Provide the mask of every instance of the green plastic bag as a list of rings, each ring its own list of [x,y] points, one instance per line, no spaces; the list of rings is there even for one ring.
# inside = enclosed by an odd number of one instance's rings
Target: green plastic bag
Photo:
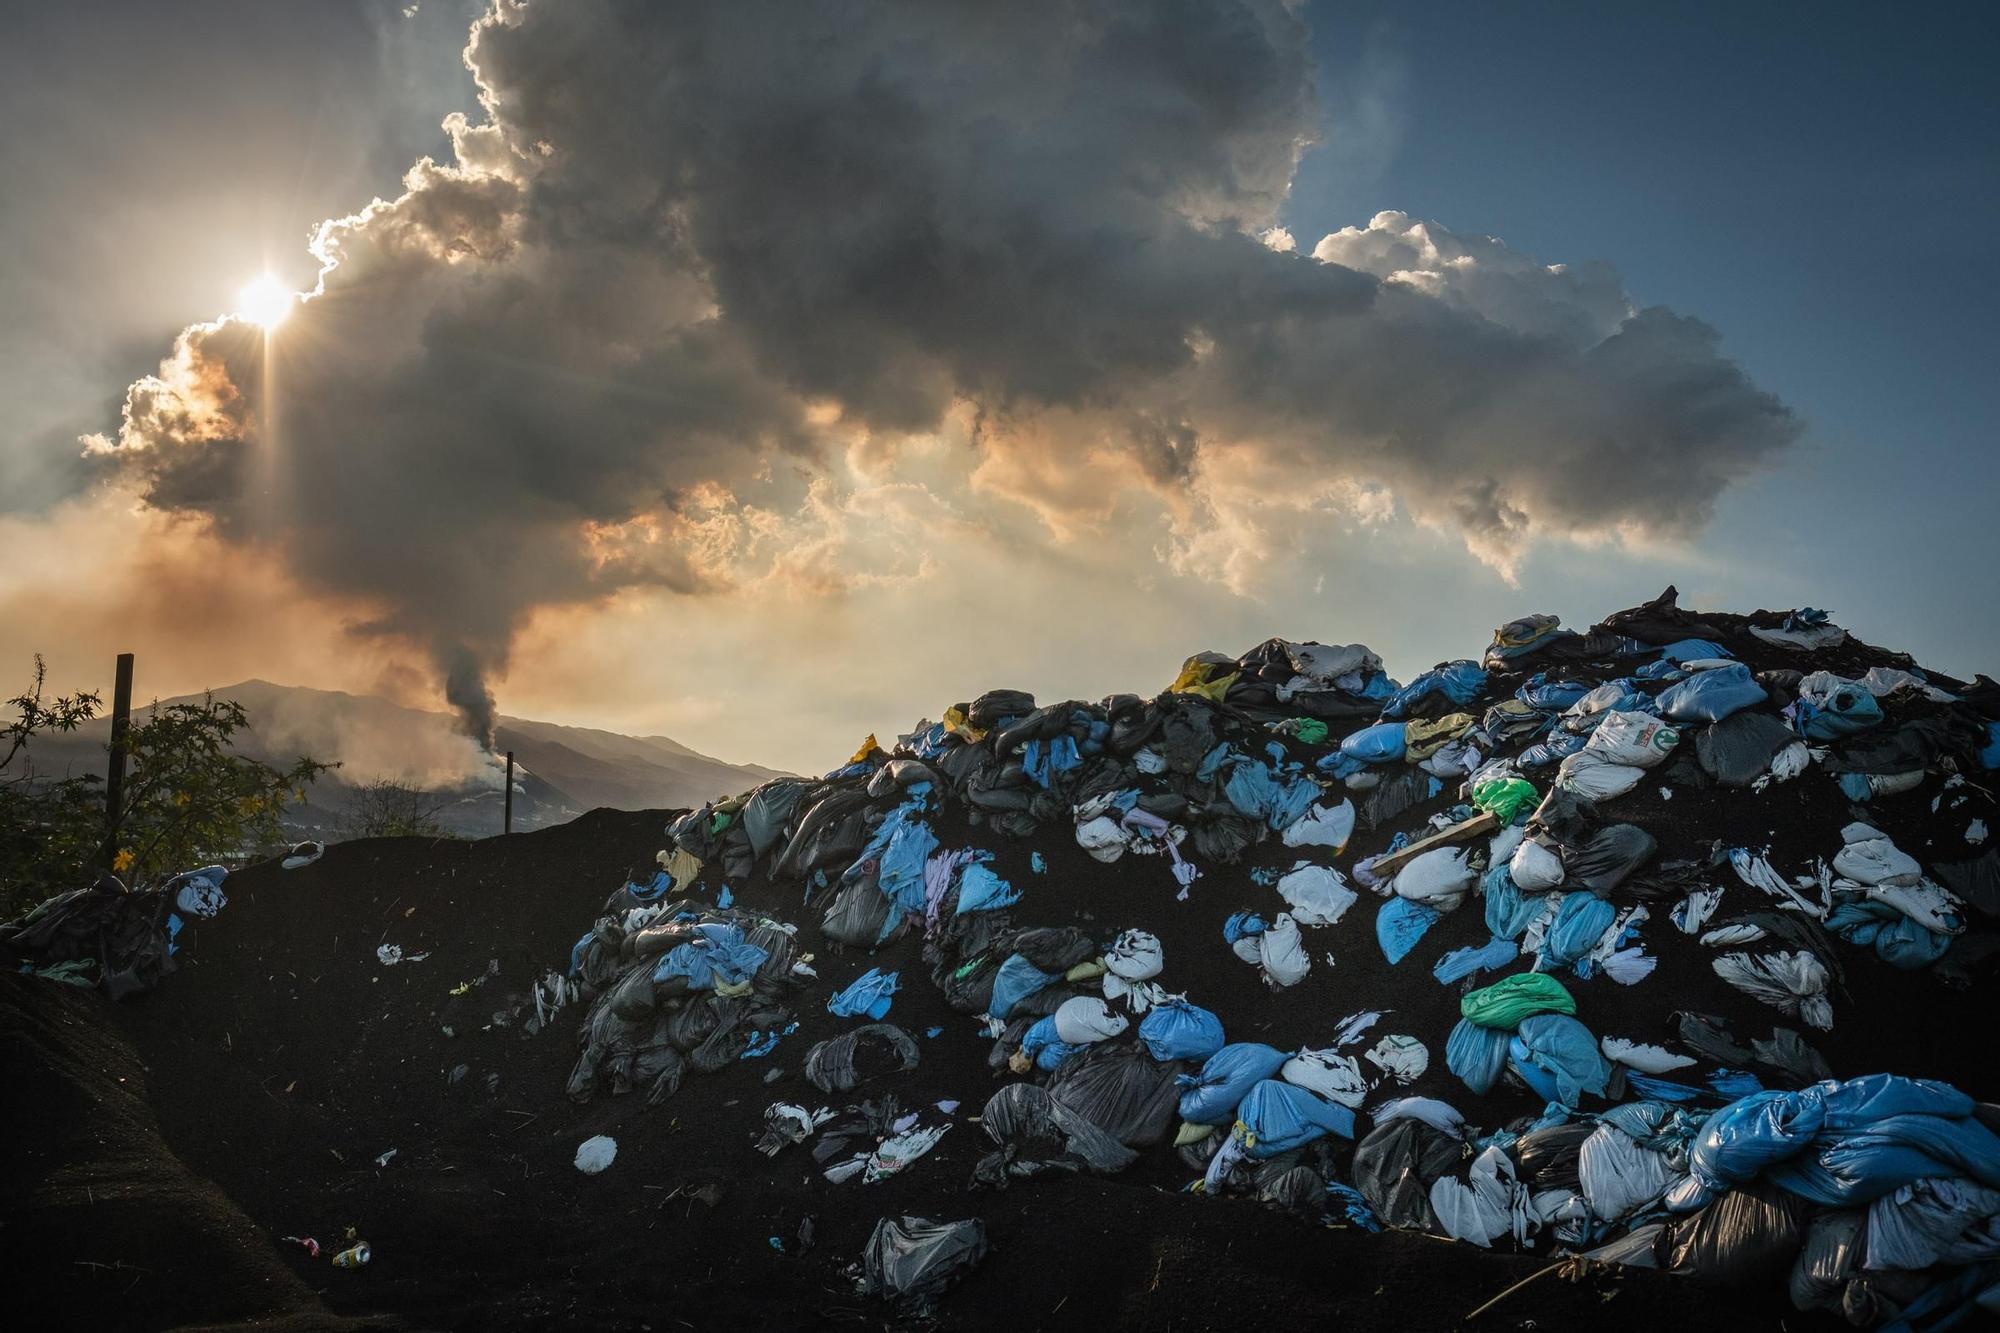
[[[1533,785],[1521,778],[1493,778],[1478,783],[1472,790],[1473,804],[1482,811],[1491,812],[1499,818],[1503,825],[1511,825],[1523,809],[1532,809],[1538,802],[1539,796]]]
[[[1461,999],[1461,1015],[1476,1025],[1512,1032],[1526,1019],[1538,1014],[1551,1012],[1574,1016],[1576,1012],[1575,1000],[1553,975],[1530,972],[1507,977],[1492,985],[1469,993]]]

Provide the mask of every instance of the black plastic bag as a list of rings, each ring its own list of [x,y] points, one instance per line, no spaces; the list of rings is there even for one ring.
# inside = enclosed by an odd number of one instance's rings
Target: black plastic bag
[[[1373,831],[1392,821],[1412,807],[1428,799],[1431,776],[1418,768],[1406,766],[1385,777],[1362,797],[1357,811],[1359,824],[1366,830]]]
[[[1074,927],[1039,927],[1021,931],[1013,940],[1013,950],[1041,971],[1060,977],[1073,967],[1097,955],[1098,947],[1091,936]]]
[[[1439,1225],[1429,1202],[1430,1183],[1457,1168],[1465,1155],[1463,1143],[1419,1120],[1405,1116],[1377,1126],[1356,1147],[1352,1170],[1354,1184],[1386,1226],[1399,1229],[1431,1231]]]
[[[1035,711],[1036,706],[1033,694],[1017,690],[999,689],[985,692],[966,707],[967,721],[976,729],[989,730],[1008,717],[1022,718]]]
[[[869,798],[858,786],[834,790],[819,800],[799,818],[797,830],[771,868],[771,878],[780,880],[801,879],[817,869],[849,865],[867,842]]]
[[[1590,1121],[1574,1121],[1531,1130],[1518,1138],[1513,1153],[1517,1164],[1519,1181],[1534,1191],[1555,1190],[1580,1191],[1579,1167],[1581,1146],[1598,1128]]]
[[[1052,1077],[1047,1089],[1057,1104],[1090,1121],[1118,1141],[1132,1147],[1145,1147],[1169,1140],[1178,1122],[1179,1090],[1174,1079],[1184,1068],[1177,1062],[1161,1065],[1136,1043],[1104,1041],[1065,1061]]]
[[[835,1038],[820,1042],[810,1049],[805,1060],[805,1075],[821,1092],[848,1092],[868,1078],[907,1071],[916,1067],[920,1056],[917,1045],[908,1034],[890,1023],[866,1024]]]
[[[1000,1089],[987,1101],[980,1118],[982,1129],[999,1151],[988,1155],[974,1168],[974,1181],[979,1184],[1004,1189],[1009,1177],[1027,1177],[1050,1171],[1090,1170],[1107,1174],[1126,1169],[1138,1155],[1094,1123],[1061,1105],[1043,1088],[1027,1083],[1014,1083]]]
[[[1580,842],[1563,844],[1564,886],[1587,889],[1601,896],[1607,896],[1649,860],[1658,848],[1655,839],[1643,829],[1631,824],[1615,824],[1602,829]]]
[[[1803,1199],[1768,1183],[1723,1193],[1699,1212],[1675,1222],[1665,1250],[1667,1268],[1731,1283],[1747,1282],[1785,1271],[1800,1251],[1809,1207]]]
[[[842,887],[829,903],[821,921],[821,930],[826,937],[849,947],[872,949],[881,941],[895,904],[881,892],[874,876],[870,875]],[[888,938],[894,938],[901,930],[889,931]]]
[[[1740,788],[1749,786],[1767,771],[1772,759],[1799,737],[1777,717],[1763,712],[1744,710],[1730,715],[1700,731],[1695,738],[1696,757],[1703,771],[1721,785]]]
[[[987,1249],[984,1225],[978,1218],[947,1222],[907,1215],[880,1219],[867,1244],[863,1259],[863,1290],[869,1293],[926,1307],[982,1259]]]

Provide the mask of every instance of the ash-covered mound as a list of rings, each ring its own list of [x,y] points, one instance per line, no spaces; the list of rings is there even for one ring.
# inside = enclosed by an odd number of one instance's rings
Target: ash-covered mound
[[[1952,680],[1850,639],[1813,612],[1691,616],[1666,597],[1575,636],[1534,617],[1505,627],[1486,654],[1396,688],[1365,649],[1269,642],[1238,658],[1196,657],[1166,694],[1047,706],[994,690],[817,781],[785,780],[676,820],[654,872],[657,821],[600,813],[558,831],[476,844],[350,843],[305,870],[244,872],[180,976],[120,1014],[152,1068],[152,1096],[170,1143],[275,1235],[364,1233],[375,1262],[345,1274],[286,1249],[331,1309],[454,1324],[665,1320],[783,1326],[882,1316],[856,1294],[850,1263],[965,1325],[1444,1324],[1563,1254],[1597,1254],[1585,1283],[1538,1281],[1485,1318],[1771,1326],[1789,1303],[1865,1323],[1955,1306],[1991,1286],[1999,1196],[1983,1030],[2000,857],[1985,840],[2000,688]],[[599,1134],[616,1142],[608,1168],[583,1175],[577,1150]],[[1735,1283],[1728,1300],[1660,1269]]]

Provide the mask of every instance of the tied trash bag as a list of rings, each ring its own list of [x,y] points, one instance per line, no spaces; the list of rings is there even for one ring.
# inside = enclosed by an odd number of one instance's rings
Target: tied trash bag
[[[1640,712],[1611,710],[1606,712],[1586,743],[1586,751],[1598,753],[1614,763],[1639,768],[1651,768],[1664,761],[1678,743],[1679,732],[1659,719]]]
[[[1609,1064],[1603,1057],[1592,1034],[1575,1018],[1559,1013],[1541,1013],[1523,1020],[1509,1049],[1510,1063],[1537,1092],[1544,1091],[1543,1080],[1536,1077],[1537,1070],[1551,1079],[1554,1093],[1546,1098],[1573,1108],[1585,1093],[1603,1097],[1612,1072]]]
[[[1324,926],[1336,924],[1349,908],[1358,900],[1358,896],[1347,884],[1339,871],[1329,866],[1301,865],[1280,877],[1276,886],[1278,892],[1288,905],[1295,920],[1306,926]]]
[[[1656,840],[1643,829],[1631,824],[1619,824],[1605,827],[1589,837],[1563,848],[1564,884],[1577,886],[1600,895],[1609,894],[1623,883],[1652,857],[1657,848]]]
[[[1129,1025],[1129,1020],[1122,1014],[1112,1012],[1104,999],[1092,996],[1080,996],[1064,1002],[1054,1013],[1053,1022],[1056,1035],[1061,1042],[1074,1046],[1085,1046],[1120,1035]]]
[[[1438,847],[1415,856],[1398,870],[1393,881],[1393,891],[1397,896],[1443,912],[1450,912],[1462,903],[1476,881],[1477,873],[1471,862],[1472,849],[1461,847]]]
[[[1143,930],[1131,929],[1121,933],[1105,956],[1105,967],[1112,975],[1131,982],[1149,981],[1163,970],[1163,948],[1157,937]]]
[[[1005,1086],[990,1097],[980,1115],[981,1128],[998,1150],[974,1166],[974,1182],[980,1185],[1004,1189],[1009,1177],[1029,1177],[1051,1171],[1089,1170],[1105,1174],[1121,1171],[1137,1160],[1138,1154],[1088,1119],[1056,1101],[1048,1090],[1027,1082]]]
[[[1161,1062],[1181,1060],[1206,1060],[1222,1048],[1224,1041],[1223,1025],[1212,1012],[1182,1000],[1173,1000],[1153,1008],[1140,1023],[1139,1036],[1154,1059]]]
[[[1260,963],[1266,983],[1276,988],[1290,987],[1303,980],[1310,968],[1310,958],[1304,948],[1298,924],[1289,913],[1281,913],[1266,931],[1259,937]]]
[[[1088,1048],[1063,1064],[1050,1081],[1047,1090],[1057,1104],[1094,1125],[1125,1146],[1139,1148],[1167,1142],[1175,1127],[1180,1090],[1177,1081],[1179,1066],[1158,1064],[1136,1043],[1109,1043]]]
[[[1338,804],[1330,807],[1322,803],[1315,803],[1304,816],[1283,830],[1281,841],[1286,847],[1328,846],[1338,855],[1344,848],[1354,832],[1357,815],[1351,800],[1343,799]]]
[[[1285,1053],[1260,1043],[1234,1043],[1224,1046],[1206,1061],[1198,1075],[1179,1077],[1181,1092],[1178,1107],[1179,1118],[1192,1124],[1216,1126],[1231,1124],[1240,1101],[1256,1083],[1276,1076],[1289,1058]]]
[[[862,1291],[926,1308],[982,1259],[988,1249],[983,1221],[976,1218],[949,1222],[909,1215],[880,1219],[864,1250]]]
[[[1661,715],[1680,723],[1716,723],[1742,710],[1766,702],[1767,691],[1755,681],[1748,666],[1737,663],[1700,672],[1663,692],[1656,701]]]
[[[1563,882],[1564,872],[1563,862],[1559,854],[1537,838],[1531,837],[1520,842],[1509,862],[1509,872],[1514,883],[1523,893],[1538,893],[1557,887]]]
[[[1448,1037],[1446,1051],[1447,1066],[1475,1095],[1484,1095],[1491,1090],[1506,1065],[1511,1038],[1508,1031],[1476,1023],[1463,1017],[1453,1028]]]
[[[1327,1101],[1303,1087],[1269,1078],[1254,1085],[1241,1101],[1232,1133],[1252,1160],[1266,1160],[1330,1134],[1352,1139],[1354,1131],[1354,1115],[1348,1107]]]
[[[1973,1099],[1945,1083],[1876,1073],[1844,1081],[1825,1081],[1797,1091],[1752,1093],[1723,1108],[1704,1123],[1690,1150],[1690,1171],[1703,1189],[1716,1192],[1761,1178],[1811,1202],[1834,1207],[1868,1203],[1918,1179],[1960,1176],[2000,1189],[2000,1139],[1974,1116]]]
[[[1473,1023],[1507,1032],[1515,1031],[1525,1020],[1538,1014],[1553,1013],[1573,1016],[1577,1010],[1574,999],[1556,978],[1542,973],[1521,973],[1503,979],[1490,986],[1470,992],[1461,999],[1460,1008],[1463,1017]]]
[[[1397,1229],[1435,1231],[1438,1220],[1430,1204],[1430,1184],[1458,1167],[1462,1159],[1462,1140],[1414,1117],[1400,1117],[1377,1125],[1357,1144],[1352,1167],[1353,1184],[1384,1224]]]
[[[1725,1193],[1692,1216],[1675,1221],[1664,1249],[1665,1266],[1672,1271],[1694,1273],[1723,1282],[1741,1283],[1784,1273],[1799,1252],[1808,1210],[1802,1200],[1782,1190],[1761,1186]]]
[[[1400,722],[1384,722],[1356,731],[1342,740],[1340,750],[1343,755],[1370,764],[1386,764],[1401,761],[1405,757],[1407,724]]]
[[[1523,810],[1532,810],[1539,800],[1539,795],[1533,785],[1521,778],[1506,776],[1474,782],[1471,793],[1473,804],[1482,811],[1493,813],[1503,826],[1512,824]]]

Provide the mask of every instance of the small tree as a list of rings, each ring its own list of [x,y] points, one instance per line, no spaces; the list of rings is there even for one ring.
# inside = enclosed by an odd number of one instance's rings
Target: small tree
[[[9,916],[59,889],[80,886],[103,842],[102,780],[94,775],[54,781],[38,779],[32,769],[32,743],[38,735],[72,732],[95,717],[102,700],[94,692],[47,698],[45,661],[36,654],[31,688],[6,702],[13,718],[0,725],[0,916]]]
[[[389,779],[380,779],[355,789],[352,805],[340,824],[340,836],[347,840],[372,837],[409,836],[438,838],[453,836],[438,819],[450,798],[417,787],[407,782]]]
[[[112,867],[128,884],[138,885],[209,861],[240,862],[283,844],[282,812],[287,802],[304,800],[304,788],[335,765],[301,757],[283,771],[230,752],[233,739],[250,724],[241,705],[208,697],[198,704],[155,705],[148,719],[129,728],[124,739],[128,766],[119,836]],[[10,917],[55,892],[87,886],[100,863],[105,827],[103,780],[95,775],[51,781],[37,777],[28,761],[36,736],[73,731],[96,716],[102,700],[90,693],[48,698],[45,665],[38,655],[31,689],[7,702],[15,716],[0,726],[0,917]]]
[[[147,880],[211,860],[240,861],[275,850],[285,842],[281,816],[287,801],[305,801],[305,788],[336,765],[301,756],[283,771],[230,752],[234,736],[249,725],[246,711],[237,702],[205,696],[200,704],[155,705],[147,721],[127,731],[129,773],[114,870],[134,881]]]

